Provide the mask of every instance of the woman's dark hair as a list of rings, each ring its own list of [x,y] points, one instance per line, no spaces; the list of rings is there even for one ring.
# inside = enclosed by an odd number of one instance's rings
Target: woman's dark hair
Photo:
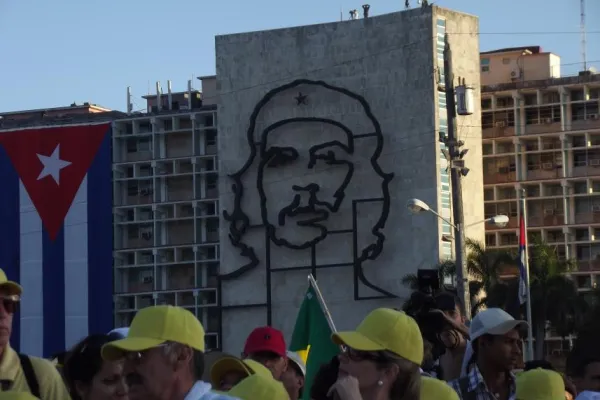
[[[327,394],[331,386],[333,386],[337,380],[339,367],[339,360],[337,356],[334,356],[328,364],[322,365],[314,377],[310,392],[310,396],[312,400],[329,400],[333,397],[328,397]]]
[[[104,334],[93,334],[82,340],[69,351],[63,367],[63,372],[67,386],[73,400],[79,400],[81,399],[76,390],[76,383],[81,383],[85,385],[90,385],[95,375],[99,372],[102,367],[103,361],[101,355],[101,347],[105,344],[115,340],[115,337]]]

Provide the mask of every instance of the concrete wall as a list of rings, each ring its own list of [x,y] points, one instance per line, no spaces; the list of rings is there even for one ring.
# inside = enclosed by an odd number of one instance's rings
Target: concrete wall
[[[225,307],[266,303],[269,283],[272,303],[272,325],[291,335],[299,304],[307,287],[309,269],[278,272],[267,274],[267,248],[270,252],[270,267],[286,269],[312,265],[311,250],[291,250],[267,243],[261,209],[261,187],[265,205],[264,216],[268,222],[277,221],[278,212],[299,194],[303,205],[307,204],[308,195],[293,188],[313,183],[320,184],[317,199],[333,204],[348,172],[348,162],[352,163],[353,173],[337,213],[331,213],[323,224],[333,231],[353,228],[352,200],[382,197],[383,178],[373,168],[371,158],[378,153],[376,137],[355,137],[375,132],[379,123],[383,143],[378,159],[381,171],[395,174],[389,185],[390,207],[385,227],[381,231],[386,237],[380,256],[362,264],[366,280],[401,298],[354,301],[354,273],[351,266],[317,270],[317,280],[338,329],[351,329],[372,309],[381,305],[400,307],[407,292],[400,279],[419,268],[429,267],[439,260],[439,224],[433,215],[410,216],[405,206],[408,199],[415,197],[434,205],[438,202],[437,180],[439,165],[436,124],[436,89],[434,27],[436,6],[352,21],[216,37],[220,182],[221,209],[231,213],[235,209],[231,175],[237,172],[248,162],[251,148],[255,150],[255,156],[239,179],[245,191],[239,203],[251,226],[242,238],[244,244],[254,249],[258,262],[256,267],[223,284],[222,303]],[[247,335],[254,327],[267,323],[267,307],[226,308],[223,312],[223,349],[238,354]],[[341,233],[329,236],[317,245],[315,259],[318,265],[353,262],[353,234]],[[370,231],[382,215],[382,202],[358,204],[356,216],[358,252],[376,241]],[[221,274],[231,273],[248,263],[241,250],[230,244],[230,224],[221,220]],[[285,227],[275,226],[275,236],[297,244],[315,238],[315,228],[289,227],[296,220],[288,215]],[[343,145],[322,149],[317,153],[326,156],[330,150],[342,164],[327,164],[322,158],[310,169],[311,146],[337,139]],[[249,128],[253,110],[269,91],[300,78],[326,82],[334,87],[306,83],[278,91],[257,110],[254,128]],[[477,37],[473,36],[474,49],[457,51],[457,57],[470,56],[474,84],[478,79],[478,54]],[[297,120],[275,128],[263,139],[260,134],[270,125],[286,119],[311,117],[336,121],[344,126],[315,121]],[[285,148],[278,167],[268,168],[266,150],[275,147]],[[375,296],[376,292],[359,282],[359,297]],[[480,142],[469,159],[470,167],[477,168],[477,163],[470,160],[482,152]],[[482,198],[483,191],[480,183],[465,186],[480,190],[472,198]],[[467,27],[477,32],[475,18],[465,18],[475,28]],[[300,105],[296,98],[299,93],[306,96]],[[343,150],[351,141],[355,151]],[[468,79],[467,67],[457,62]],[[350,142],[345,128],[354,136]],[[365,105],[373,112],[370,117]]]
[[[470,116],[457,116],[457,135],[459,139],[465,142],[464,148],[469,150],[464,159],[467,166],[470,170],[467,176],[462,179],[463,191],[463,204],[467,237],[483,242],[485,237],[485,225],[480,223],[484,218],[483,162],[481,118],[481,104],[479,54],[479,42],[478,35],[474,33],[479,31],[479,20],[475,17],[454,12],[444,9],[438,8],[437,15],[446,19],[447,29],[452,50],[454,75],[457,83],[458,77],[462,78],[475,89],[474,102],[474,113]]]
[[[488,60],[486,66],[482,62],[481,85],[491,85],[519,81],[524,81],[539,80],[553,78],[557,78],[561,76],[560,57],[552,53],[526,54],[514,51],[510,52],[481,54],[481,60]],[[516,71],[520,71],[520,75],[516,79],[510,74]]]

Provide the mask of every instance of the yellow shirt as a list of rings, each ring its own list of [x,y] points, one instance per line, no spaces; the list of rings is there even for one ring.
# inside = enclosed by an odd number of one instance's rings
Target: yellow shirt
[[[40,389],[41,400],[70,400],[70,395],[61,376],[56,368],[50,361],[29,355]],[[12,381],[11,391],[29,392],[30,390],[23,372],[18,355],[8,344],[0,362],[0,380]]]

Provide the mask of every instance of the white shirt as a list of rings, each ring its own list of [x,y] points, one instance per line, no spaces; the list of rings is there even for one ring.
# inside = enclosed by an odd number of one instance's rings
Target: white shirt
[[[600,398],[600,393],[596,392],[586,391],[582,391],[576,398],[576,400],[599,400]]]
[[[185,400],[239,400],[239,399],[211,391],[211,384],[201,381],[197,381],[188,393],[184,399]]]

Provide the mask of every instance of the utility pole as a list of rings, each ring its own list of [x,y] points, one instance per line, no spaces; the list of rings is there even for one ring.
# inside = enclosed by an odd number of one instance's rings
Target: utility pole
[[[457,281],[457,291],[462,300],[465,311],[465,316],[470,319],[471,315],[470,295],[469,290],[466,251],[466,241],[464,229],[464,215],[463,211],[461,178],[467,174],[469,170],[465,167],[463,157],[468,150],[459,150],[465,144],[457,139],[456,124],[456,106],[455,97],[454,78],[452,66],[452,53],[449,42],[448,34],[445,35],[444,64],[445,87],[448,129],[448,135],[443,137],[443,141],[447,148],[447,152],[444,153],[447,159],[450,170],[451,178],[452,207],[453,211],[453,222],[455,226],[455,239],[454,237]]]

